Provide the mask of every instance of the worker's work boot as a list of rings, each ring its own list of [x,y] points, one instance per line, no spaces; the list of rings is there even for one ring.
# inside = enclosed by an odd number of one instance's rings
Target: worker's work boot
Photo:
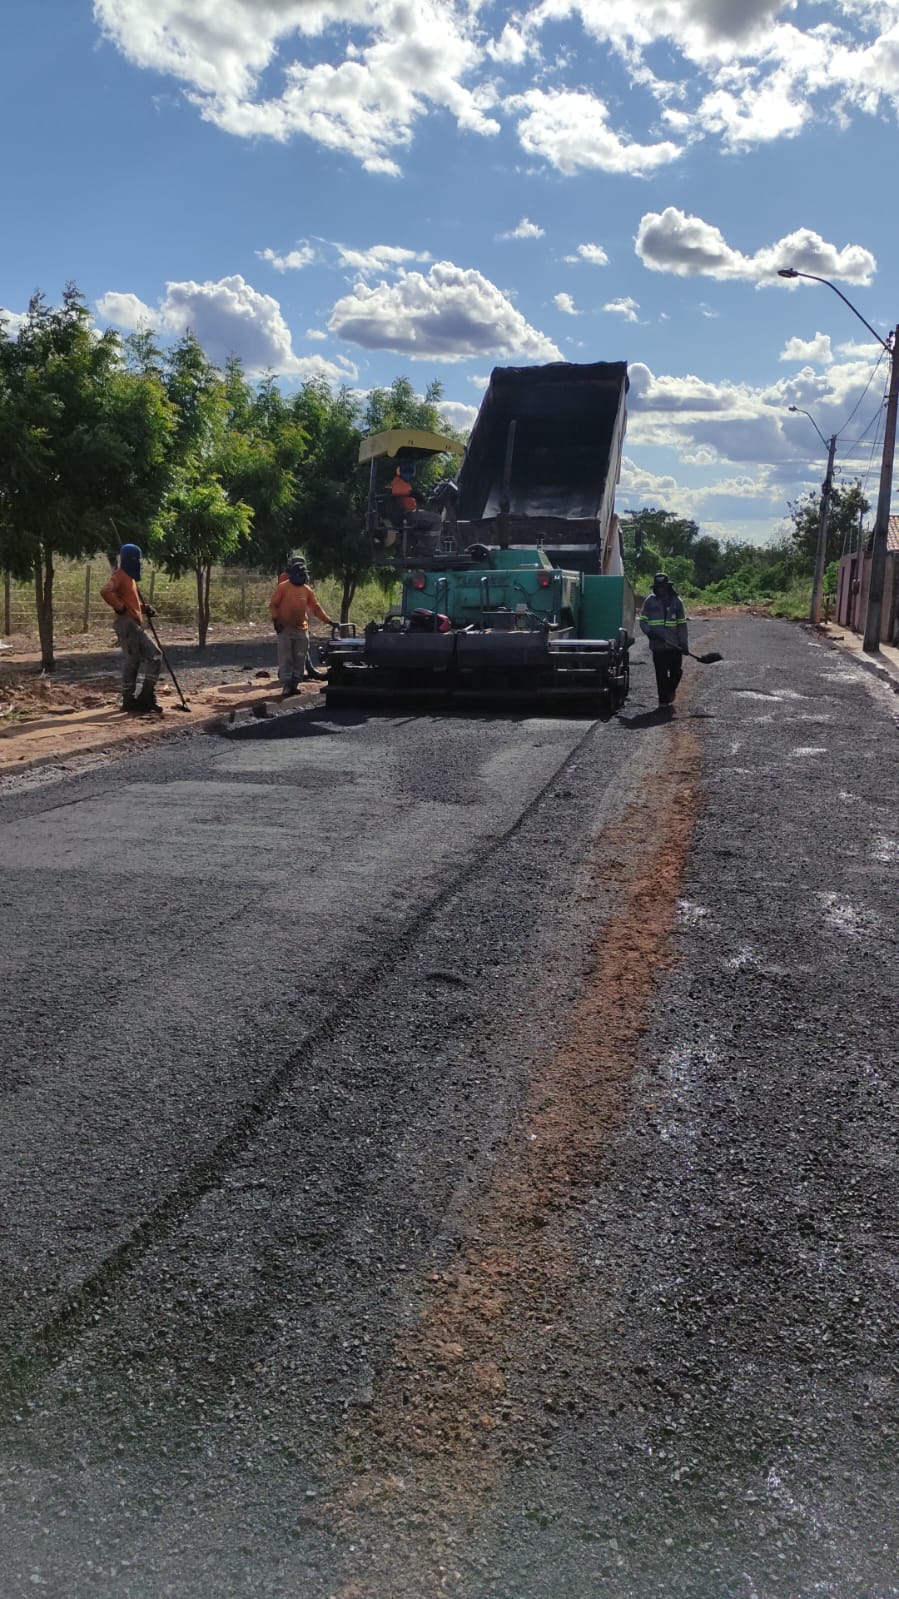
[[[122,699],[121,710],[126,713],[132,714],[136,712],[137,708],[136,696],[133,691],[124,691]]]
[[[163,708],[156,699],[154,683],[144,682],[140,691],[134,703],[134,710],[139,714],[148,714],[164,715]]]
[[[282,691],[281,698],[283,700],[296,696],[299,692],[297,680],[292,680],[285,685]]]

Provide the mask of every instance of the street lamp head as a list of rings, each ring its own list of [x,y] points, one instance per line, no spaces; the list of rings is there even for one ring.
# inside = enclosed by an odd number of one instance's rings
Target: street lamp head
[[[788,279],[794,279],[800,276],[799,272],[795,269],[791,268],[778,269],[778,275],[783,278]]]
[[[790,405],[788,408],[790,412],[798,413],[799,408],[794,405]]]

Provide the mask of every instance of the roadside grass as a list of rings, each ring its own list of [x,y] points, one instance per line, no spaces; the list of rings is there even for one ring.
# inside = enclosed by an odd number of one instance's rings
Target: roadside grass
[[[110,612],[99,593],[109,578],[109,563],[100,557],[91,562],[61,563],[54,579],[55,630],[58,636],[94,631],[109,623]],[[268,625],[268,604],[277,576],[238,568],[214,567],[211,584],[211,621],[214,626],[253,622]],[[196,617],[196,586],[192,574],[175,580],[161,569],[145,563],[142,591],[155,608],[161,622],[191,627]],[[28,583],[10,583],[10,633],[36,639],[38,631],[33,587]],[[372,580],[359,585],[351,610],[351,621],[363,628],[371,619],[383,619],[395,597]],[[338,580],[325,579],[314,585],[321,604],[330,615],[339,615],[342,588]],[[0,591],[0,628],[4,623],[2,595]]]
[[[811,585],[808,581],[792,585],[787,591],[771,596],[767,603],[772,616],[795,620],[808,620],[811,598]]]

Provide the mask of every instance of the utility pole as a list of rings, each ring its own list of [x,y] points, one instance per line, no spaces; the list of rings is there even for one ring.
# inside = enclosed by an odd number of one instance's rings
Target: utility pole
[[[867,653],[878,653],[880,644],[882,609],[885,578],[890,508],[892,493],[893,467],[899,398],[899,326],[892,335],[890,351],[891,365],[886,411],[885,432],[879,490],[873,537],[868,603],[863,640],[863,650]],[[859,575],[863,574],[863,556]]]
[[[823,585],[827,540],[827,531],[833,482],[833,470],[837,439],[837,435],[833,434],[829,440],[826,472],[822,488],[816,555],[810,613],[810,621],[814,624],[820,623],[823,597]]]

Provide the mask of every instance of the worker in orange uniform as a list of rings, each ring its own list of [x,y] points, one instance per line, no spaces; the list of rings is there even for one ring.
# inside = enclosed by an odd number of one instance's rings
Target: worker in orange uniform
[[[143,626],[144,616],[153,617],[153,610],[143,603],[138,587],[141,571],[141,549],[136,544],[122,544],[118,564],[110,579],[101,591],[102,598],[114,611],[114,630],[123,655],[122,676],[123,697],[122,710],[134,714],[150,712],[162,715],[162,708],[156,700],[155,691],[162,659],[160,650]],[[143,666],[143,680],[140,692],[136,694],[137,676]]]
[[[278,641],[278,674],[282,687],[282,699],[298,694],[298,686],[304,675],[309,640],[308,627],[308,616],[310,612],[331,628],[336,625],[322,608],[308,582],[308,574],[304,561],[299,557],[290,557],[287,568],[287,581],[279,583],[271,598],[269,607]]]
[[[393,513],[392,519],[397,526],[405,515],[409,515],[415,513],[417,509],[417,501],[414,495],[411,481],[405,474],[404,469],[397,465],[395,474],[390,484],[390,492],[392,497],[391,506]]]

